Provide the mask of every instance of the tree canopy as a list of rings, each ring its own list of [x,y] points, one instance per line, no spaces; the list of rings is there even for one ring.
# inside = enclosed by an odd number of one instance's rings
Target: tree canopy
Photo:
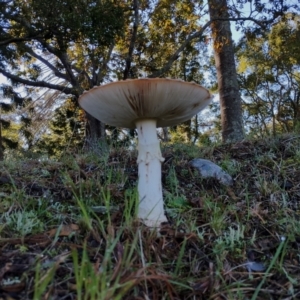
[[[72,103],[74,116],[82,118],[82,114],[74,113],[78,110],[77,98],[83,91],[110,81],[144,77],[173,77],[202,84],[214,91],[218,90],[213,53],[216,49],[212,45],[213,34],[210,27],[214,22],[228,22],[238,30],[241,37],[239,43],[230,50],[238,66],[238,91],[242,94],[243,110],[239,113],[244,119],[246,133],[263,125],[267,133],[271,124],[291,131],[291,119],[296,120],[298,95],[295,91],[298,84],[298,71],[299,55],[297,50],[299,37],[298,22],[298,5],[296,1],[227,1],[227,13],[209,17],[207,1],[143,0],[122,1],[102,0],[56,0],[45,3],[36,0],[20,1],[5,0],[0,2],[0,71],[8,80],[2,87],[3,95],[7,100],[1,102],[2,110],[8,103],[16,103],[15,107],[19,107],[18,115],[23,119],[23,138],[29,146],[38,145],[51,132],[56,125],[50,123],[54,113],[63,116],[66,103]],[[186,141],[197,142],[207,129],[212,130],[213,124],[219,122],[219,112],[202,120],[193,120],[182,126],[170,129],[171,137],[177,139],[176,135],[184,134]],[[104,137],[107,130],[116,133],[111,135],[118,139],[119,133],[86,114],[87,125],[81,134],[95,138]],[[269,93],[264,95],[259,90],[268,86]],[[221,111],[228,104],[221,103]],[[278,98],[278,92],[282,93],[280,102]],[[227,122],[223,122],[221,128],[225,128]],[[216,139],[220,135],[216,128]],[[222,32],[217,32],[222,40]],[[257,109],[262,103],[264,108]],[[12,116],[16,120],[16,111]]]

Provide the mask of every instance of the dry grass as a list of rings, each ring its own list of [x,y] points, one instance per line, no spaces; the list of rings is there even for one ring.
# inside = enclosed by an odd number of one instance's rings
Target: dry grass
[[[98,157],[91,155],[67,155],[59,161],[38,160],[7,161],[1,164],[0,189],[0,294],[3,299],[191,299],[300,299],[300,275],[299,254],[300,232],[300,136],[285,136],[277,139],[250,141],[245,141],[238,144],[200,148],[182,145],[164,146],[163,182],[165,202],[170,224],[162,228],[160,237],[134,220],[137,194],[135,190],[137,178],[136,153],[119,149],[110,152],[108,156]],[[190,169],[188,162],[194,158],[207,158],[223,167],[236,180],[232,187],[223,186],[213,179],[202,179],[195,170]]]

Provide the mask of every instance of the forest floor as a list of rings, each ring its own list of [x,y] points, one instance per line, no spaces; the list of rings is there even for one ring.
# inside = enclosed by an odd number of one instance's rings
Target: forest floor
[[[164,226],[159,234],[146,228],[134,218],[137,200],[136,186],[137,180],[136,152],[121,149],[99,154],[66,154],[60,160],[24,159],[9,159],[0,164],[0,299],[104,299],[150,299],[300,299],[300,135],[286,135],[274,139],[248,140],[235,144],[200,147],[185,145],[164,145],[162,151],[165,161],[162,166],[163,190],[169,224]],[[206,158],[217,164],[234,178],[233,186],[225,186],[212,178],[202,178],[197,171],[190,168],[189,161],[195,158]]]

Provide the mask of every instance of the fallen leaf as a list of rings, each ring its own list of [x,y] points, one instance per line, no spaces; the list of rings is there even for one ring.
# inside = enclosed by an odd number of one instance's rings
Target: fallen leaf
[[[66,225],[63,225],[56,228],[54,228],[48,231],[47,233],[49,237],[53,237],[57,235],[61,237],[62,236],[68,236],[75,232],[79,230],[79,226],[75,224],[70,224]]]
[[[11,284],[5,285],[1,284],[0,286],[0,290],[4,291],[5,292],[14,293],[18,293],[25,289],[25,284],[24,282],[20,282],[18,283]]]

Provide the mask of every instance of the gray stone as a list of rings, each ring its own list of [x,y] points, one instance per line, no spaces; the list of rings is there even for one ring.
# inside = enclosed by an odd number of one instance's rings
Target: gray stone
[[[197,169],[202,177],[207,178],[211,177],[216,179],[221,183],[227,186],[229,186],[233,184],[233,180],[231,176],[220,167],[212,162],[208,160],[204,159],[194,159],[189,162],[189,165]]]

